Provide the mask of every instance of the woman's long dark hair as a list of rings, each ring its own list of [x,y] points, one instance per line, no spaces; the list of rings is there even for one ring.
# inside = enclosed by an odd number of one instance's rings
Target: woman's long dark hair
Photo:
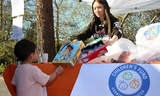
[[[99,18],[94,14],[93,4],[96,2],[97,2],[103,5],[104,7],[105,13],[105,17],[104,22],[103,22],[106,33],[108,31],[108,35],[111,36],[111,20],[110,20],[113,15],[110,13],[110,8],[107,1],[105,0],[94,0],[92,4],[92,11],[96,20],[97,19]],[[107,29],[108,29],[109,30],[107,30]]]

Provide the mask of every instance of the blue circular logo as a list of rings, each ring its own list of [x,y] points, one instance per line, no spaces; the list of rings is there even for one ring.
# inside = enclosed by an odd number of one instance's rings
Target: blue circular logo
[[[136,64],[123,64],[118,67],[113,71],[112,72],[109,79],[109,88],[113,95],[116,96],[145,96],[146,92],[147,93],[150,86],[150,79],[148,74],[145,69],[140,66]]]

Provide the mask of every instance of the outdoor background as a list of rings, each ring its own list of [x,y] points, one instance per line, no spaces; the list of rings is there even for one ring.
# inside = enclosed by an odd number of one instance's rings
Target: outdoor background
[[[51,62],[53,59],[56,53],[63,43],[64,41],[69,40],[73,40],[74,36],[79,33],[83,31],[85,28],[90,22],[93,16],[91,8],[91,6],[84,2],[79,2],[79,0],[28,0],[24,0],[25,7],[24,8],[25,12],[23,16],[23,38],[29,39],[37,44],[37,49],[38,47],[39,54],[45,52],[49,53],[49,61]],[[16,58],[14,55],[13,50],[14,46],[17,41],[12,39],[12,22],[11,11],[12,13],[11,4],[11,0],[0,0],[0,74],[2,74],[4,69],[7,65],[12,63],[16,63]],[[143,27],[149,24],[158,22],[160,21],[160,17],[159,15],[160,9],[155,9],[157,10],[151,10],[147,11],[139,12],[124,14],[119,14],[115,15],[119,20],[120,23],[123,30],[124,36],[134,42],[135,42],[135,36],[139,28]],[[88,42],[92,40],[91,38]]]

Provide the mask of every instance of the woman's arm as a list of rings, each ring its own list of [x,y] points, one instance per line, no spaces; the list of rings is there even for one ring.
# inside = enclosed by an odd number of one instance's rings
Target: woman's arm
[[[94,25],[95,22],[94,17],[92,20],[82,33],[81,33],[75,37],[75,39],[84,41],[91,37],[94,33],[95,29],[95,23]]]
[[[118,38],[118,39],[121,38],[122,34],[122,30],[120,25],[118,21],[114,22],[114,23],[111,34],[112,36],[112,37],[116,35]]]
[[[118,37],[119,36],[115,35],[110,39],[108,40],[102,39],[104,45],[109,46],[110,46],[115,43],[118,39]]]
[[[109,40],[105,40],[104,38],[103,42],[106,46],[110,46],[116,42],[120,37],[121,39],[122,34],[122,31],[118,21],[114,22],[112,29],[111,36],[111,38]]]
[[[92,36],[93,34],[91,28],[91,22],[84,31],[78,35],[77,35],[75,39],[84,41],[85,40],[86,40]]]

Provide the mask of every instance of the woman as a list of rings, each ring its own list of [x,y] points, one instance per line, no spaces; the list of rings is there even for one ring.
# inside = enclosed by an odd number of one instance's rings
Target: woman
[[[121,28],[119,24],[118,19],[113,16],[110,12],[110,8],[106,0],[94,0],[92,4],[92,9],[94,16],[92,20],[84,32],[83,32],[76,37],[73,41],[82,40],[84,41],[85,40],[91,37],[92,36],[93,36],[95,40],[96,39],[102,37],[102,38],[105,37],[109,37],[109,39],[103,39],[103,43],[107,46],[110,46],[120,38],[121,38],[122,32]]]

